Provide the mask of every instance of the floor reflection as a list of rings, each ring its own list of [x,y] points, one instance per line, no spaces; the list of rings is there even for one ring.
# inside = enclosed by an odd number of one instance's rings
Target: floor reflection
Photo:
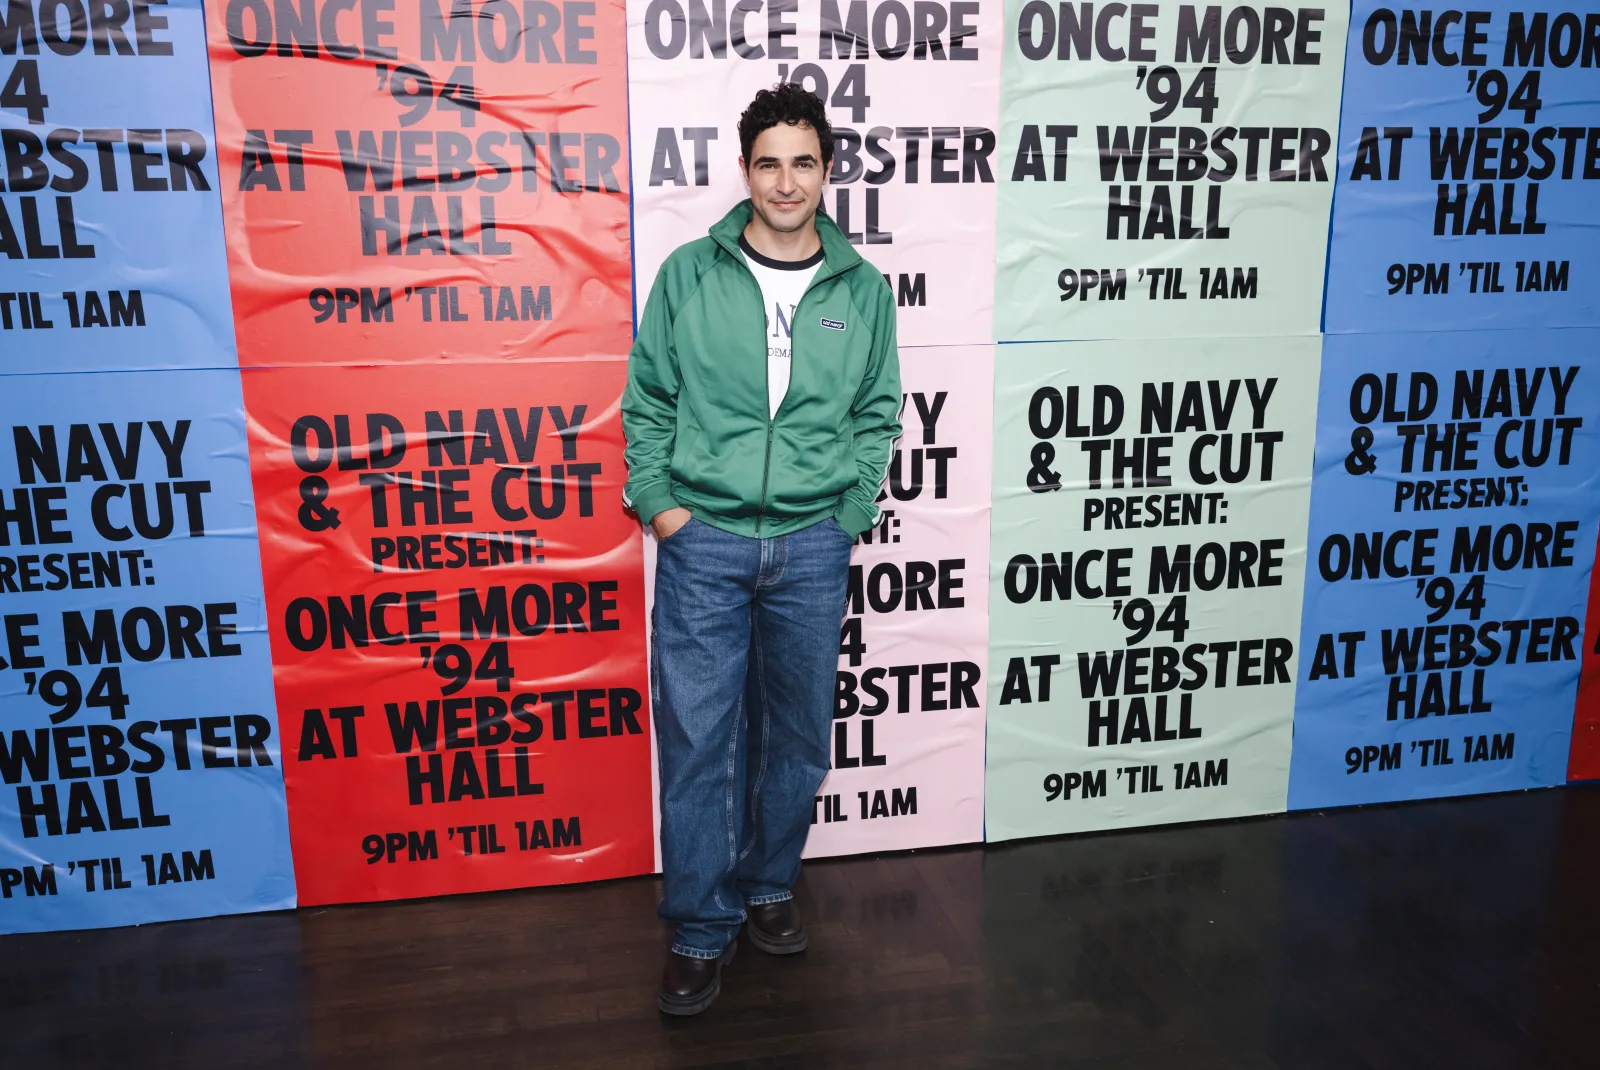
[[[1588,1067],[1599,991],[1593,978],[1600,942],[1594,899],[1600,868],[1600,787],[1568,789],[807,864],[797,891],[811,930],[811,950],[782,960],[743,947],[716,1006],[699,1020],[663,1022],[653,1005],[666,934],[653,915],[660,887],[653,879],[219,919],[129,929],[0,937],[0,1065],[26,1067],[210,1068],[605,1067],[733,1066],[1199,1068]]]

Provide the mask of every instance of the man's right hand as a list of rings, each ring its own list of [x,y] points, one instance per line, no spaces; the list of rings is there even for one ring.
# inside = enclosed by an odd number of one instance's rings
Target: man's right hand
[[[658,541],[667,539],[688,522],[692,517],[690,511],[680,506],[661,511],[649,521]]]

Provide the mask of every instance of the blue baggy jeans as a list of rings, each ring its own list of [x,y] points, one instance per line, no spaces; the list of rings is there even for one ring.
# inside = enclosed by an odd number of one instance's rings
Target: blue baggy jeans
[[[652,625],[651,673],[658,747],[664,892],[659,915],[677,928],[672,950],[696,958],[716,958],[734,938],[746,917],[745,906],[788,900],[799,869],[818,789],[828,770],[835,683],[852,537],[832,518],[777,538],[749,538],[693,519],[658,545]]]

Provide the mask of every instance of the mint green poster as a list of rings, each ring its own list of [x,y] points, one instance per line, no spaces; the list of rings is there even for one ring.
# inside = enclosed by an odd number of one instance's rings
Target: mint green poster
[[[1008,0],[1002,75],[995,335],[999,341],[1315,333],[1319,329],[1348,14],[1346,7],[1205,6],[1175,3],[1050,3],[1040,0]]]
[[[1314,335],[1260,338],[1011,343],[997,350],[985,837],[990,840],[1276,812],[1286,807],[1315,426],[1321,339]]]

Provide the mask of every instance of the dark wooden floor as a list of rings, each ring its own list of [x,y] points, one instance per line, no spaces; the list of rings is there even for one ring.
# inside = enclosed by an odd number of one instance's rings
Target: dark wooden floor
[[[1251,1068],[1595,1068],[1600,1053],[1600,788],[1575,789],[810,864],[799,893],[812,927],[812,950],[792,960],[772,959],[743,947],[718,1004],[699,1020],[663,1021],[653,1006],[664,936],[654,919],[654,880],[170,924],[134,929],[0,938],[0,1063],[7,1067],[223,1068],[594,1067],[717,1066]]]

